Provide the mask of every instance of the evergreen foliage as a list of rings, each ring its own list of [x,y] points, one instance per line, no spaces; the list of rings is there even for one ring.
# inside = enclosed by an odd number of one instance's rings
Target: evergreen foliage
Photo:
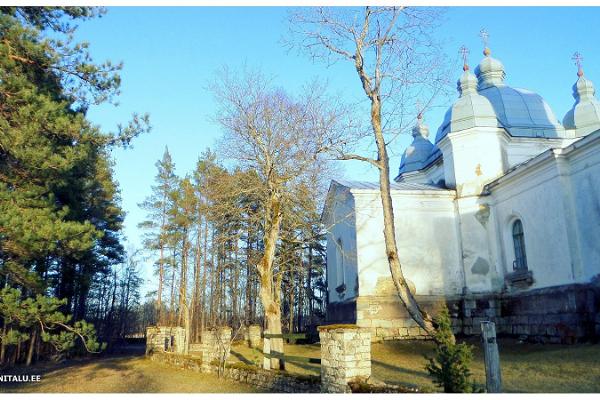
[[[465,343],[456,344],[452,330],[450,316],[447,308],[445,306],[437,317],[436,320],[437,327],[434,340],[436,344],[435,354],[434,357],[426,357],[428,361],[426,369],[437,385],[444,389],[445,393],[470,393],[475,391],[474,385],[470,378],[471,374],[469,370],[469,365],[473,358],[472,351],[472,347]]]
[[[85,337],[84,342],[90,351],[98,350],[93,332],[93,327],[81,320],[88,317],[89,292],[96,280],[106,276],[114,266],[125,261],[121,235],[124,213],[120,206],[119,188],[113,178],[110,150],[116,146],[127,146],[133,138],[149,129],[148,117],[135,115],[125,126],[118,126],[114,132],[104,132],[87,120],[86,113],[90,106],[113,101],[119,93],[121,65],[109,62],[95,63],[88,52],[89,43],[74,43],[73,36],[77,22],[101,15],[105,10],[87,7],[1,7],[0,11],[0,285],[20,292],[3,292],[5,302],[19,308],[37,310],[38,314],[28,312],[26,319],[18,318],[20,330],[10,324],[15,315],[0,311],[3,320],[0,364],[6,361],[7,347],[17,342],[16,359],[19,354],[19,344],[30,337],[30,348],[34,348],[33,324],[23,322],[35,318],[39,323],[41,339],[52,344],[61,354],[72,347],[75,336]]]
[[[29,332],[36,330],[40,332],[41,341],[51,344],[55,351],[55,357],[60,358],[67,352],[75,348],[77,338],[81,340],[81,345],[89,352],[97,352],[104,348],[106,344],[99,344],[94,326],[82,320],[70,325],[71,316],[62,313],[58,310],[66,301],[39,294],[34,297],[23,298],[21,290],[7,287],[0,290],[0,315],[5,323],[2,335],[2,343],[6,345],[23,343],[30,338]]]

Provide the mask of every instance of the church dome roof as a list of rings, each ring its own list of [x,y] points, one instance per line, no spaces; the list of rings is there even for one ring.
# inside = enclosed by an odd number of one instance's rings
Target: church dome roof
[[[458,131],[478,126],[484,126],[495,127],[499,126],[494,109],[488,99],[480,95],[477,91],[478,80],[469,70],[465,64],[463,73],[457,83],[457,88],[460,95],[459,99],[449,108],[444,117],[444,121],[438,130],[435,140],[436,144],[450,132]]]
[[[505,129],[509,132],[511,136],[555,138],[563,136],[564,130],[550,107],[540,95],[534,92],[527,90],[503,85],[501,86],[491,86],[479,91],[480,94],[488,99],[494,109],[497,118]]]
[[[429,128],[423,123],[421,114],[419,115],[416,126],[412,130],[413,142],[407,148],[403,154],[400,165],[399,174],[419,170],[426,166],[427,161],[433,150],[434,146],[428,139],[429,133]]]
[[[528,90],[510,87],[504,83],[506,74],[502,63],[490,56],[490,51],[486,47],[485,56],[475,71],[478,81],[479,94],[487,98],[490,102],[500,123],[512,136],[541,137],[553,138],[563,136],[564,130],[550,107],[540,95]]]
[[[595,97],[595,89],[593,83],[585,77],[580,67],[578,74],[579,78],[573,86],[573,95],[575,102],[571,110],[569,110],[563,119],[563,124],[566,129],[578,129],[577,135],[580,136],[586,135],[596,130],[600,129],[600,103]]]

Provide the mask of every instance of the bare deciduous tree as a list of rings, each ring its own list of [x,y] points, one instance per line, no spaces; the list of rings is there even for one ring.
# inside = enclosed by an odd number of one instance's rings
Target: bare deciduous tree
[[[404,276],[398,252],[393,206],[391,194],[388,145],[407,129],[407,109],[411,109],[416,102],[425,100],[423,109],[431,107],[435,98],[446,86],[442,54],[431,34],[440,17],[439,9],[397,7],[333,8],[320,8],[299,9],[290,15],[290,45],[298,47],[314,58],[330,63],[340,60],[352,63],[370,107],[368,129],[376,144],[376,157],[350,153],[344,141],[336,142],[330,149],[340,160],[359,160],[369,163],[378,169],[384,224],[383,230],[387,257],[392,277],[399,297],[411,316],[432,337],[435,330],[432,318],[419,306]],[[366,135],[367,129],[357,129],[355,136]]]
[[[340,131],[335,127],[344,111],[337,108],[335,102],[325,98],[323,87],[316,85],[306,88],[300,96],[295,97],[276,87],[260,73],[247,71],[239,78],[225,69],[211,88],[220,107],[216,118],[226,133],[220,151],[227,157],[238,161],[242,167],[256,171],[259,179],[254,191],[261,204],[263,215],[263,253],[256,267],[260,281],[259,296],[264,310],[266,322],[266,333],[282,334],[281,307],[281,275],[274,274],[276,253],[280,239],[280,229],[285,214],[292,212],[301,202],[303,188],[310,187],[310,181],[315,177],[315,170],[324,170],[327,166],[322,153],[330,144],[339,140],[335,135]],[[283,353],[283,339],[271,339],[271,350]],[[278,369],[284,367],[280,360],[272,358],[271,368]]]

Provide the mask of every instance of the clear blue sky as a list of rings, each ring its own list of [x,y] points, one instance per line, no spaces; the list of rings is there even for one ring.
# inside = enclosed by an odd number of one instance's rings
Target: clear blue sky
[[[154,165],[168,145],[180,176],[192,170],[200,153],[208,146],[213,147],[220,134],[219,128],[209,121],[215,109],[211,96],[204,87],[222,64],[237,68],[245,63],[275,76],[277,83],[293,91],[312,78],[328,79],[331,89],[352,97],[361,96],[356,75],[351,65],[342,63],[327,68],[293,52],[288,53],[279,42],[286,29],[286,8],[233,7],[179,8],[162,7],[146,8],[111,7],[103,18],[81,24],[76,37],[90,42],[92,54],[98,62],[105,59],[124,62],[122,93],[119,107],[101,106],[90,110],[88,118],[107,129],[113,129],[118,122],[125,122],[133,112],[149,112],[153,131],[135,140],[132,149],[114,151],[116,177],[120,185],[124,208],[127,213],[125,233],[130,243],[139,246],[140,234],[136,226],[145,216],[137,206],[149,193],[156,170]],[[576,79],[576,69],[570,57],[576,50],[583,54],[586,76],[600,85],[600,50],[597,43],[600,33],[600,8],[532,7],[450,7],[439,33],[447,43],[446,51],[453,64],[456,80],[461,73],[458,49],[463,43],[472,50],[468,59],[472,69],[480,61],[482,46],[477,33],[484,27],[489,31],[492,55],[504,63],[508,85],[532,90],[545,97],[560,121],[572,104],[571,87]],[[363,163],[345,164],[346,175],[353,179],[376,180],[375,171]],[[395,171],[399,165],[400,155],[410,141],[408,137],[395,142],[390,166]],[[426,116],[433,138],[446,110],[430,111]],[[145,276],[148,280],[152,277],[149,264]],[[153,283],[145,288],[153,289]]]

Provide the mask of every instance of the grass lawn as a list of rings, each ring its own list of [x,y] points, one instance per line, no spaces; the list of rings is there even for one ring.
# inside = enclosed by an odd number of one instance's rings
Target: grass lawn
[[[28,368],[21,368],[3,372],[17,375],[24,374],[38,374],[42,376],[40,382],[20,384],[20,385],[0,383],[0,392],[20,393],[33,392],[60,393],[78,393],[82,392],[105,393],[217,393],[260,392],[261,390],[249,385],[225,379],[220,379],[215,375],[179,369],[152,361],[144,356],[124,356],[120,357],[105,357],[96,359],[80,361],[69,361],[59,365],[48,363],[42,364]]]
[[[558,345],[520,344],[516,340],[500,339],[499,345],[504,392],[600,392],[600,344]],[[425,363],[424,354],[432,355],[433,347],[432,342],[416,341],[395,341],[375,344],[372,347],[372,369],[374,377],[389,383],[420,387],[429,391],[437,390],[424,368]],[[250,363],[262,363],[261,352],[243,345],[235,345],[232,350],[232,360]],[[469,342],[475,346],[474,359],[471,368],[474,380],[483,385],[485,381],[485,375],[482,352],[478,341],[474,340]],[[291,355],[320,358],[320,345],[285,345],[285,353]],[[292,362],[286,362],[286,369],[290,372],[319,375],[320,365]]]

